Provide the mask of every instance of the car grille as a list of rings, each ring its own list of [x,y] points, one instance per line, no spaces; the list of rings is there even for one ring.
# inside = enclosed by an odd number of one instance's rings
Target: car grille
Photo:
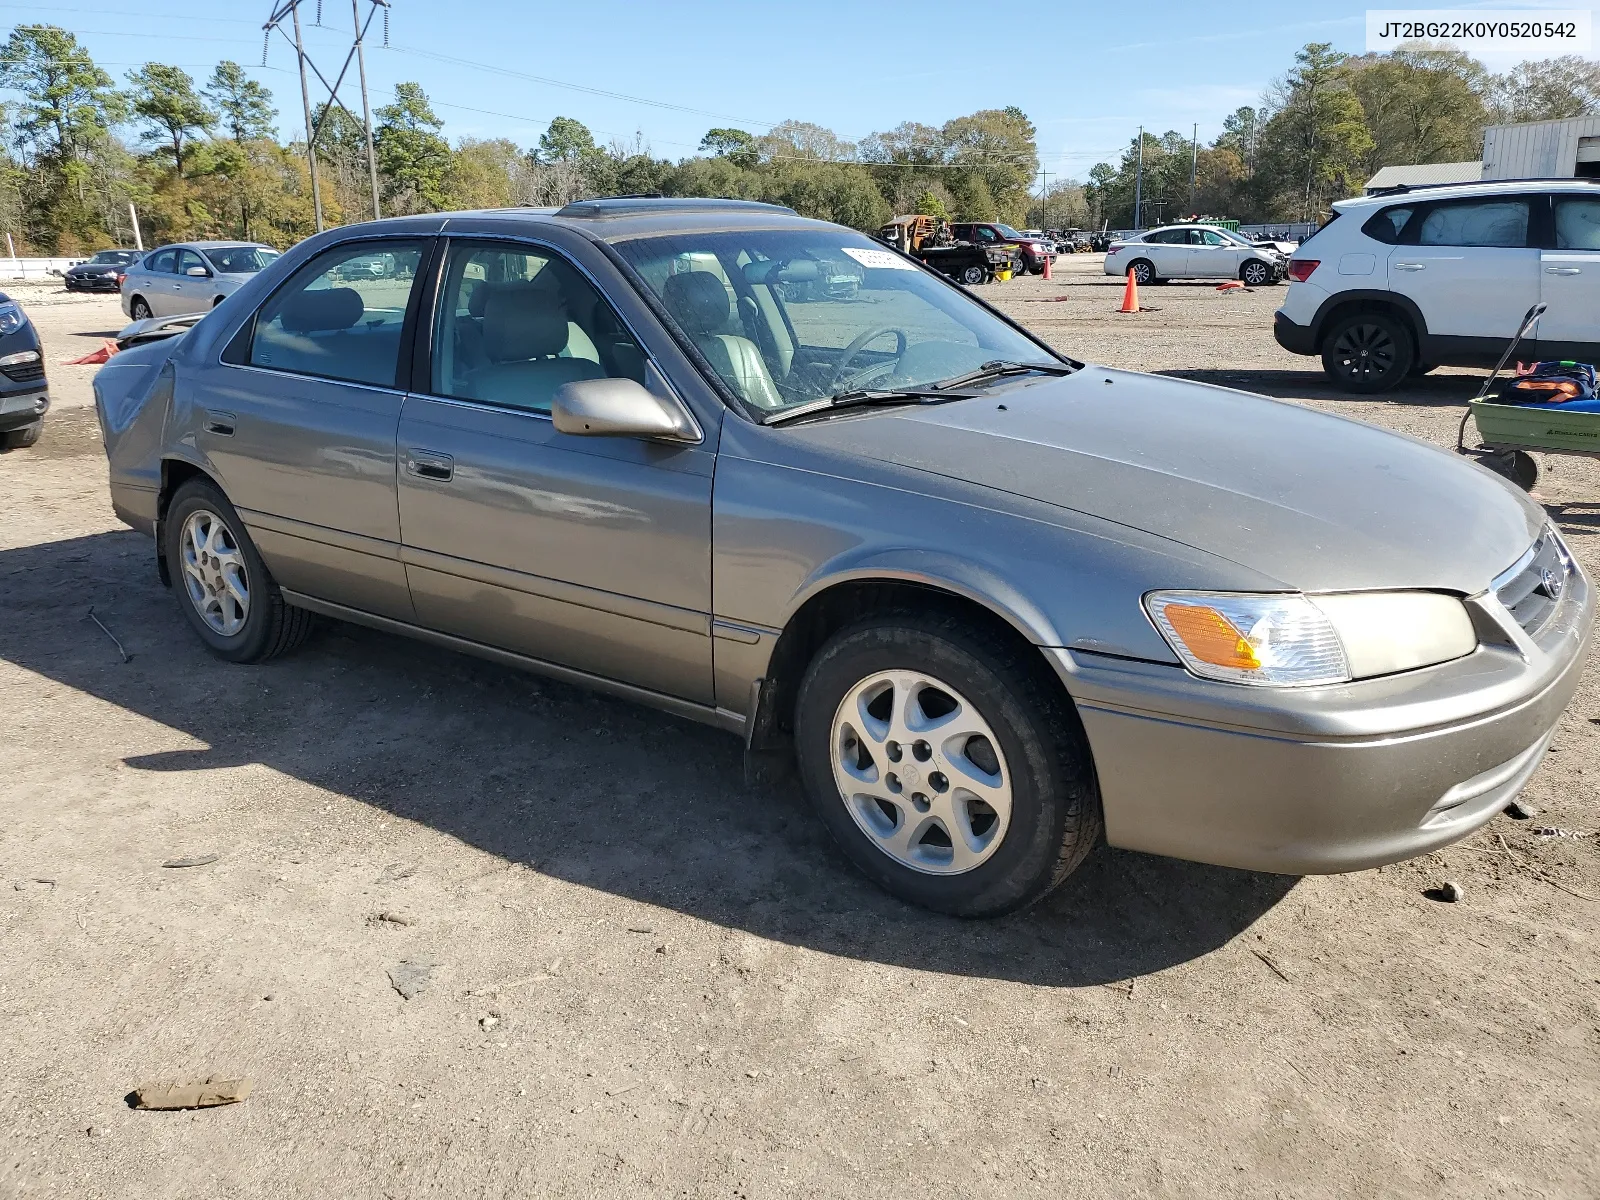
[[[16,382],[26,382],[41,379],[45,376],[45,369],[42,362],[35,362],[0,368],[7,377]]]
[[[1525,632],[1534,637],[1542,629],[1557,607],[1568,581],[1571,567],[1565,548],[1552,530],[1548,529],[1521,559],[1496,580],[1493,586],[1498,598]]]

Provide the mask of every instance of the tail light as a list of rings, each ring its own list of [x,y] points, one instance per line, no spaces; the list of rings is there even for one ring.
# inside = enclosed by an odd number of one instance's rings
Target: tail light
[[[1124,247],[1119,244],[1112,244],[1106,251],[1107,255],[1113,255],[1119,253]]]
[[[1288,275],[1294,282],[1305,282],[1317,268],[1320,264],[1320,260],[1290,259],[1288,266]]]

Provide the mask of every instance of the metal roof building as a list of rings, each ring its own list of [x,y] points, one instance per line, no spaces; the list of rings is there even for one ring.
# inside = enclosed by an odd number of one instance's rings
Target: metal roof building
[[[1484,138],[1483,179],[1582,177],[1600,177],[1600,117],[1579,117],[1567,119],[1486,127]]]
[[[1483,163],[1478,161],[1407,165],[1393,165],[1382,168],[1366,183],[1365,190],[1369,195],[1381,189],[1404,185],[1408,186],[1474,182],[1483,177]]]

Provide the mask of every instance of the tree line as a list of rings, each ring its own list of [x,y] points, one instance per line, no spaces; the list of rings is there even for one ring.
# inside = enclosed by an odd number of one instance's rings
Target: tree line
[[[1527,62],[1497,75],[1464,53],[1423,49],[1354,56],[1338,53],[1327,43],[1311,43],[1297,53],[1292,69],[1268,88],[1258,107],[1241,107],[1225,119],[1223,133],[1199,148],[1183,132],[1143,133],[1143,224],[1149,226],[1197,212],[1255,222],[1315,221],[1326,215],[1330,201],[1354,194],[1383,166],[1477,160],[1481,155],[1485,125],[1600,115],[1600,64],[1574,56]],[[1135,137],[1115,165],[1103,163],[1092,169],[1079,197],[1088,204],[1090,223],[1132,228],[1141,139]]]
[[[600,146],[580,120],[558,116],[530,148],[505,139],[446,138],[443,122],[419,83],[403,82],[374,114],[374,152],[384,215],[521,205],[556,206],[589,196],[652,193],[755,199],[784,204],[805,215],[872,231],[900,212],[1054,227],[1131,226],[1141,140],[1133,139],[1117,164],[1098,164],[1084,183],[1066,181],[1042,194],[1032,188],[1039,169],[1036,128],[1018,107],[984,110],[934,125],[911,121],[852,143],[821,125],[790,119],[759,135],[736,128],[711,128],[693,155],[674,160],[655,155],[642,138]],[[14,236],[19,253],[72,254],[134,243],[128,205],[136,205],[147,244],[190,238],[241,238],[286,247],[315,231],[315,217],[304,140],[279,141],[273,96],[234,62],[222,61],[203,82],[172,64],[146,63],[118,84],[67,31],[44,23],[15,26],[0,57],[0,228]],[[1352,57],[1312,43],[1261,100],[1228,116],[1221,136],[1198,148],[1177,131],[1142,135],[1145,224],[1193,211],[1257,221],[1314,219],[1384,165],[1476,158],[1485,123],[1600,113],[1600,66],[1575,57],[1526,64],[1496,76],[1462,53],[1418,50]],[[325,221],[337,225],[373,216],[364,129],[341,107],[323,105],[313,113]]]

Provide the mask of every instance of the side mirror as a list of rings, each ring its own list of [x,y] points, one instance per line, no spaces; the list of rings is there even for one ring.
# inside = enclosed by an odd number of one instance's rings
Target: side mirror
[[[210,277],[211,273],[205,266],[192,266],[186,270],[185,274],[192,277],[203,278]]]
[[[662,439],[679,442],[698,442],[702,436],[688,413],[675,401],[658,396],[636,381],[625,377],[571,381],[556,389],[552,401],[552,418],[557,431],[580,436],[619,436]]]

